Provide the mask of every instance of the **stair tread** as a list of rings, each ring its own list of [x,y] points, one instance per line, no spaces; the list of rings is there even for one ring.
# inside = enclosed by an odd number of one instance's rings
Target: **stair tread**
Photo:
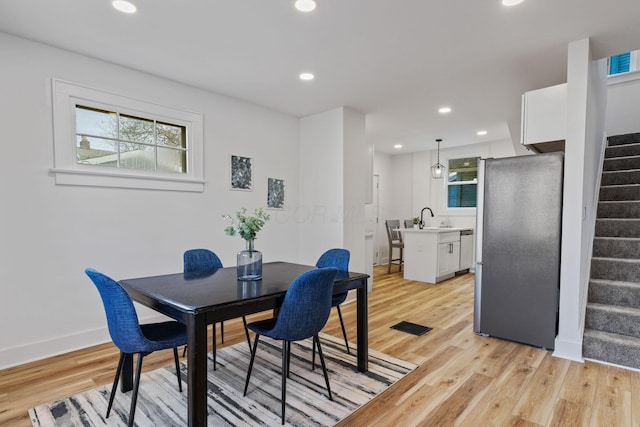
[[[621,258],[615,257],[592,257],[592,260],[598,260],[609,261],[614,260],[623,262],[631,264],[640,264],[640,259]]]
[[[589,336],[593,338],[607,339],[618,342],[632,345],[640,348],[640,338],[631,336],[598,330],[592,329],[584,329],[584,336]]]
[[[604,218],[597,218],[597,221],[635,221],[640,222],[640,218],[612,218],[606,217]]]
[[[590,283],[593,282],[606,285],[618,286],[635,287],[640,288],[640,282],[620,281],[621,280],[599,279],[590,279]]]
[[[605,311],[620,313],[640,316],[640,308],[636,308],[625,306],[620,306],[600,303],[596,303],[588,302],[586,307],[589,308],[599,310],[607,310]]]
[[[628,241],[640,241],[640,237],[629,237],[609,236],[595,236],[594,239],[610,240],[617,241],[623,241],[621,240]]]
[[[640,185],[640,183],[626,183],[626,184],[606,185],[601,185],[601,188],[614,188],[619,189],[622,187],[639,187]]]
[[[605,170],[601,172],[604,174],[610,174],[621,173],[619,174],[631,173],[640,171],[639,167],[634,169],[630,169],[616,170]]]

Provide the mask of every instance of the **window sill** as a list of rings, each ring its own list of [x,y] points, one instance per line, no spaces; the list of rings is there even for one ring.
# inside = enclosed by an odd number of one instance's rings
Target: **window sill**
[[[86,186],[99,187],[125,188],[172,191],[195,192],[204,192],[204,181],[195,179],[175,178],[167,176],[146,176],[122,173],[112,173],[101,171],[84,171],[69,169],[52,168],[50,171],[54,176],[56,185]]]
[[[608,76],[607,81],[608,85],[614,85],[628,82],[638,80],[640,80],[640,71],[630,71],[632,72],[621,73]]]

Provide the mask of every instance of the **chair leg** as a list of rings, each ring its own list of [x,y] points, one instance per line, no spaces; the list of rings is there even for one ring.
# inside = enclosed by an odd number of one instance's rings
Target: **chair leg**
[[[350,351],[349,345],[345,328],[342,315],[341,310],[339,305],[336,306],[338,313],[340,322],[343,335],[348,355],[349,354],[351,354]]]
[[[116,391],[124,362],[125,358],[125,353],[120,352],[120,356],[112,388],[110,396],[107,410],[106,414],[106,418],[109,417]]]
[[[289,354],[288,349],[290,342],[283,339],[282,350],[282,373],[281,396],[281,421],[283,426],[285,423],[286,393],[286,381],[288,374],[288,364]]]
[[[317,335],[312,339],[314,339],[316,343],[318,348],[318,352],[322,367],[328,392],[329,398],[331,400],[333,400],[327,371],[324,358],[321,347],[320,341],[318,335]]]
[[[221,338],[221,343],[224,343],[224,322],[220,322]]]
[[[135,375],[133,392],[131,400],[131,405],[129,415],[128,427],[133,427],[138,393],[142,367],[143,357],[144,357],[143,353],[138,353],[137,370]]]
[[[212,329],[212,339],[213,345],[212,343],[213,363],[213,367],[214,371],[215,371],[217,367],[216,348],[216,329],[215,324],[214,322]]]
[[[290,372],[291,348],[291,341],[287,341],[287,372],[286,370],[287,378],[291,377],[290,376]]]
[[[184,358],[186,355],[187,349],[187,345],[185,345],[183,351],[182,357]]]
[[[399,269],[400,273],[401,272],[403,268],[403,249],[402,247],[398,250],[400,250]]]
[[[244,326],[246,336],[249,348],[250,352],[251,350],[251,342],[248,327],[247,329],[247,324],[246,317],[244,316],[242,316],[242,318]]]
[[[182,392],[180,369],[178,355],[177,348],[174,347],[173,349],[175,365],[177,378],[178,381],[179,391]]]
[[[243,396],[246,396],[249,383],[256,352],[260,335],[256,333],[256,335],[252,351],[251,352],[251,356],[246,379]]]
[[[391,247],[389,248],[388,261],[388,274],[390,274],[391,270],[392,261],[393,257],[393,248]]]
[[[312,339],[312,370],[315,370],[315,340]]]

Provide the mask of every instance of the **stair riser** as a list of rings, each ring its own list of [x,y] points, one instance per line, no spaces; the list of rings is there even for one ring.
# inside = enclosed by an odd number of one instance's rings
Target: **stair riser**
[[[626,345],[616,342],[610,342],[606,340],[590,337],[585,335],[583,342],[583,357],[599,360],[623,366],[627,366],[631,368],[640,369],[640,349],[636,346]]]
[[[640,184],[640,170],[632,170],[630,171],[616,171],[606,172],[602,174],[601,184],[602,186],[613,185]]]
[[[589,302],[594,303],[611,305],[634,308],[640,308],[640,286],[630,286],[607,284],[592,282],[589,287],[589,294],[588,298]]]
[[[630,156],[636,156],[640,155],[640,144],[627,144],[623,145],[614,146],[606,148],[605,153],[605,158],[612,158]]]
[[[640,133],[630,133],[632,134],[627,134],[611,136],[607,137],[608,142],[608,146],[615,146],[640,142]]]
[[[629,260],[605,259],[599,259],[593,258],[591,264],[591,279],[601,279],[619,281],[636,282],[640,281],[640,262]]]
[[[587,306],[586,315],[585,328],[620,334],[640,338],[640,313],[636,315],[611,311],[604,309],[597,309]]]
[[[601,187],[600,191],[599,200],[602,201],[633,201],[640,200],[640,185],[632,185],[630,186],[617,186]]]
[[[634,157],[629,157],[610,159],[605,159],[603,165],[603,171],[614,171],[634,169],[640,169],[640,156],[636,156]]]
[[[633,259],[637,259],[640,255],[640,240],[622,239],[601,239],[598,238],[594,239],[593,252],[594,257],[618,258]],[[640,276],[637,280],[640,281]]]
[[[640,237],[640,220],[597,220],[595,232],[596,237],[623,237],[636,238]]]
[[[598,206],[597,213],[597,218],[636,218],[640,219],[640,202],[608,202],[604,203],[600,202]]]

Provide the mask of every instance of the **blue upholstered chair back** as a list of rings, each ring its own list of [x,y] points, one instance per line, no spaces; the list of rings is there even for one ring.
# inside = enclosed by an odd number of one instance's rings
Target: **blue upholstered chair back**
[[[316,267],[320,268],[333,267],[341,271],[348,271],[349,260],[350,258],[350,254],[349,250],[336,248],[328,250],[321,255],[316,264]]]
[[[321,255],[316,264],[316,267],[320,268],[333,267],[340,271],[348,271],[348,268],[350,256],[350,252],[345,249],[334,248],[326,251]],[[345,301],[349,293],[346,292],[338,294],[332,296],[332,306],[337,306]]]
[[[121,285],[109,277],[93,269],[88,268],[85,272],[93,282],[97,288],[101,296],[106,314],[109,332],[113,342],[122,352],[127,353],[150,352],[155,350],[153,343],[144,336],[141,330],[136,312],[132,301],[130,297]]]
[[[275,324],[268,336],[289,341],[296,341],[317,335],[327,322],[331,308],[331,297],[334,281],[338,271],[334,268],[323,268],[303,273],[292,282],[286,294]]]
[[[208,249],[192,249],[184,252],[184,273],[205,270],[223,268],[222,262],[216,254]]]

